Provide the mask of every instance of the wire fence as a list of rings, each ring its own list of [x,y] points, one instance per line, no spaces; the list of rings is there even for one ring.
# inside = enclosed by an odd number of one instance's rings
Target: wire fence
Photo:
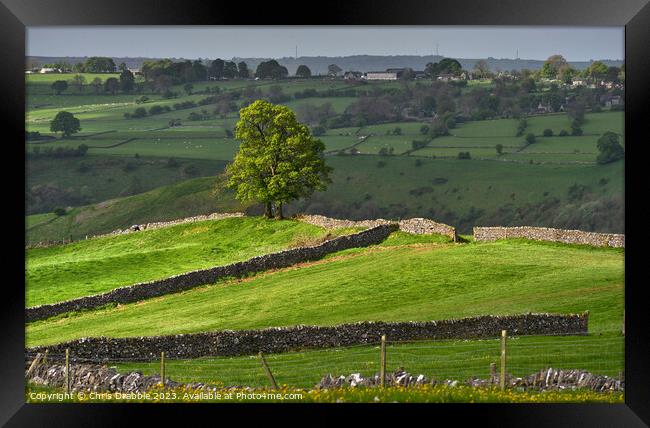
[[[554,336],[508,336],[505,341],[505,371],[508,376],[524,377],[548,368],[585,370],[594,374],[615,377],[622,376],[624,369],[624,336],[619,332],[602,332],[596,335]],[[394,342],[388,337],[385,343],[386,374],[402,369],[415,376],[422,374],[429,379],[446,380],[490,379],[493,374],[501,371],[503,342],[501,338],[477,340],[423,340]],[[165,357],[163,362],[158,358],[143,362],[125,358],[92,361],[76,358],[71,350],[69,357],[69,366],[88,363],[100,363],[121,373],[138,371],[146,375],[159,375],[164,369],[165,379],[183,383],[201,383],[225,387],[236,386],[267,387],[274,386],[259,355],[231,357],[209,357],[182,359]],[[264,355],[264,361],[277,384],[303,388],[313,388],[327,374],[337,377],[358,373],[364,377],[371,377],[381,372],[381,342],[328,349],[308,350]],[[65,364],[65,354],[46,354],[46,364]]]

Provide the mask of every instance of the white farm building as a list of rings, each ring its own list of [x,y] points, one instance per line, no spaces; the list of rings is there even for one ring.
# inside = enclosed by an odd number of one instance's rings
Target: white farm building
[[[365,76],[366,80],[396,80],[399,78],[398,77],[396,72],[379,71],[375,72],[367,72]]]

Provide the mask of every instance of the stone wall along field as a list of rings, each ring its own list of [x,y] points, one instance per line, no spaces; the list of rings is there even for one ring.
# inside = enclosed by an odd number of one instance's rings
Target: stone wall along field
[[[160,374],[150,375],[144,375],[140,372],[119,373],[115,368],[110,368],[103,365],[89,364],[70,364],[70,392],[122,392],[127,393],[147,391],[160,383]],[[28,377],[29,382],[36,385],[57,388],[65,388],[66,367],[62,364],[39,364]],[[202,383],[196,383],[182,384],[171,380],[166,377],[165,383],[167,387],[172,388],[183,386],[190,389],[205,389],[206,385]]]
[[[138,371],[120,373],[114,368],[98,364],[70,364],[70,391],[75,392],[144,392],[160,383],[160,374],[144,375]],[[625,379],[598,375],[582,370],[565,370],[549,368],[522,378],[509,375],[506,379],[508,387],[534,391],[572,389],[582,388],[600,392],[625,390]],[[353,373],[347,376],[326,374],[314,388],[319,389],[366,387],[379,387],[381,383],[379,374],[366,378],[359,373]],[[387,373],[385,381],[386,386],[403,387],[415,387],[425,385],[441,385],[452,386],[460,384],[458,379],[436,380],[423,375],[413,375],[403,370],[397,370],[392,373]],[[55,388],[63,388],[65,384],[65,366],[60,364],[45,364],[41,363],[26,377],[30,383]],[[194,390],[214,389],[217,387],[203,383],[193,383],[185,384],[174,381],[166,377],[165,382],[166,387],[174,389],[183,386],[187,389]],[[463,382],[464,385],[476,387],[493,387],[499,384],[499,376],[490,379],[470,378]],[[255,390],[251,386],[242,389]]]
[[[26,321],[29,322],[43,319],[68,312],[92,309],[109,304],[134,302],[171,293],[187,290],[202,285],[213,283],[224,277],[237,277],[267,270],[287,267],[298,263],[320,258],[328,254],[346,249],[366,246],[380,243],[398,228],[396,224],[385,224],[358,233],[337,237],[315,246],[301,247],[255,257],[245,261],[217,267],[192,271],[159,280],[149,281],[115,289],[106,293],[78,298],[62,302],[26,308]]]
[[[413,234],[438,234],[447,236],[456,242],[457,238],[456,231],[454,227],[428,219],[422,218],[410,218],[412,219],[401,220],[397,222],[399,226],[399,230]],[[299,215],[297,220],[329,229],[360,227],[376,227],[377,225],[390,224],[395,222],[383,219],[352,221],[354,220],[344,220],[331,218],[319,215]]]
[[[252,355],[261,351],[265,353],[280,353],[296,350],[340,347],[362,344],[376,344],[384,334],[388,340],[395,342],[413,340],[494,338],[500,336],[502,330],[507,330],[509,335],[537,335],[586,334],[588,330],[588,313],[578,314],[529,314],[506,316],[483,316],[451,320],[416,322],[363,322],[333,326],[299,326],[270,328],[258,330],[234,330],[164,336],[117,338],[98,337],[81,339],[56,345],[31,348],[26,350],[28,356],[33,356],[47,349],[50,355],[63,355],[68,347],[73,361],[108,361],[118,359],[144,361],[158,359],[163,351],[170,358],[195,358],[209,356],[231,356]]]
[[[581,388],[600,392],[613,391],[625,391],[625,379],[593,374],[584,370],[567,370],[548,368],[524,377],[506,376],[506,385],[510,388],[516,388],[535,391],[573,389]],[[324,376],[314,389],[325,389],[349,387],[378,387],[382,383],[378,374],[371,377],[365,377],[358,373],[353,373],[347,376],[341,375],[335,377],[331,374]],[[401,387],[415,387],[423,385],[437,385],[454,386],[460,383],[458,379],[435,380],[427,378],[424,374],[413,375],[403,370],[397,370],[392,373],[387,373],[385,381],[386,386]],[[489,379],[471,378],[461,383],[468,386],[488,388],[499,385],[499,376]]]
[[[600,233],[539,227],[521,226],[523,227],[475,227],[473,231],[475,241],[492,241],[500,239],[517,238],[565,243],[570,244],[579,244],[597,246],[621,247],[625,248],[625,234],[620,234]]]

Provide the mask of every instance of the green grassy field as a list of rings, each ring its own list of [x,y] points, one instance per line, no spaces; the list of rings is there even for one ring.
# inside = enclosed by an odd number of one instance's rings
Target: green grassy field
[[[54,200],[50,201],[43,196],[36,200],[40,186],[53,186],[69,193],[71,198],[85,204],[97,203],[117,197],[140,193],[188,179],[205,176],[214,176],[224,171],[226,161],[198,159],[187,160],[177,159],[177,165],[169,167],[167,158],[154,157],[115,156],[88,155],[84,157],[73,157],[59,159],[55,162],[48,158],[31,159],[27,164],[27,185],[34,195],[34,200],[28,199],[28,208],[36,213],[40,209],[51,209],[61,204]],[[39,222],[30,220],[27,225],[28,229]]]
[[[166,221],[208,213],[244,211],[253,205],[235,201],[232,190],[224,189],[222,177],[205,177],[182,181],[173,185],[159,187],[150,191],[132,196],[117,198],[90,205],[74,208],[61,217],[56,218],[51,222],[36,224],[27,231],[27,243],[33,244],[44,241],[56,241],[72,239],[77,240],[94,235],[128,227],[132,225],[157,221]],[[35,222],[29,215],[26,220],[28,225],[38,223],[39,216]],[[221,190],[215,191],[218,185]]]
[[[520,241],[501,241],[493,243],[447,244],[437,242],[412,246],[379,246],[345,251],[299,269],[288,269],[258,275],[246,280],[225,281],[184,292],[132,304],[31,323],[27,326],[27,346],[44,345],[87,336],[106,336],[117,337],[185,333],[211,330],[260,328],[301,324],[329,325],[366,320],[392,321],[445,319],[486,314],[513,314],[529,312],[556,312],[560,313],[590,311],[590,333],[620,329],[623,313],[623,251]]]
[[[306,211],[351,218],[423,216],[454,224],[465,234],[473,225],[492,224],[499,218],[505,224],[529,223],[603,231],[621,231],[623,222],[600,220],[593,224],[584,207],[579,221],[567,222],[567,189],[574,184],[587,186],[590,196],[580,203],[584,205],[595,201],[603,205],[611,205],[609,198],[622,197],[623,162],[605,166],[596,165],[596,142],[600,134],[608,130],[623,134],[623,112],[587,113],[582,137],[542,137],[543,130],[550,127],[556,135],[571,124],[566,113],[529,117],[527,131],[538,135],[537,143],[524,148],[524,138],[515,136],[518,121],[514,119],[487,120],[458,124],[448,136],[434,139],[423,149],[412,151],[412,140],[424,140],[419,130],[425,122],[398,122],[327,130],[322,138],[329,152],[328,163],[334,167],[334,181],[326,193],[317,193],[309,201],[299,201],[288,208],[290,212]],[[74,205],[72,215],[33,227],[37,222],[29,221],[28,242],[79,237],[129,225],[142,219],[169,219],[172,214],[188,215],[215,211],[215,206],[237,206],[237,202],[207,201],[194,196],[189,207],[171,206],[143,192],[170,184],[167,193],[186,193],[172,184],[199,176],[214,175],[232,160],[238,148],[238,140],[226,138],[226,131],[234,129],[238,113],[232,112],[225,119],[217,117],[202,121],[187,121],[189,113],[205,109],[212,112],[214,105],[170,112],[138,119],[124,119],[123,115],[137,108],[135,95],[97,95],[88,87],[80,94],[73,86],[59,96],[53,95],[50,87],[52,80],[71,79],[73,75],[30,75],[28,79],[27,129],[49,135],[49,120],[63,108],[74,113],[81,121],[82,131],[75,137],[27,145],[28,152],[37,148],[89,146],[88,162],[106,158],[129,160],[137,155],[153,163],[126,173],[119,167],[97,167],[97,173],[76,173],[76,167],[86,160],[47,159],[28,162],[30,186],[55,185],[72,192],[73,204],[62,197],[56,202],[30,205],[30,213],[42,214],[57,206]],[[356,86],[330,79],[294,79],[280,82],[258,81],[229,81],[196,83],[195,91],[218,87],[225,92],[256,86],[267,94],[272,86],[280,86],[288,96],[305,89],[332,90],[386,88],[400,88],[401,82],[379,82]],[[286,101],[287,105],[298,111],[303,104],[321,105],[329,101],[338,113],[356,99],[348,97],[313,97]],[[158,94],[146,94],[152,99],[142,107],[203,100],[208,94],[186,95],[180,86],[174,86],[180,97],[166,100]],[[116,210],[94,209],[86,206],[126,195],[142,195],[141,199],[130,199],[124,215]],[[527,205],[546,205],[550,198],[559,198],[564,209],[525,216],[517,212],[531,212]],[[194,175],[184,174],[181,168],[163,168],[163,164],[171,157],[196,166]],[[354,146],[365,156],[347,157],[335,156],[340,150]],[[135,215],[133,200],[149,203],[150,210]],[[392,148],[395,156],[409,151],[412,156],[375,157],[384,148]],[[455,160],[461,151],[469,151],[473,161]],[[182,126],[169,128],[170,119],[181,119]],[[495,147],[498,143],[504,146],[503,154],[498,156]],[[439,178],[447,179],[449,184],[430,184]],[[401,135],[391,135],[396,127],[401,128]],[[499,212],[504,206],[510,211],[506,216]],[[369,136],[368,140],[359,143],[359,136]],[[617,218],[613,212],[605,218]],[[481,86],[486,82],[470,82]]]
[[[131,234],[98,238],[61,246],[28,250],[26,254],[26,294],[27,306],[50,303],[108,291],[114,288],[140,282],[163,278],[179,273],[226,264],[279,250],[300,241],[320,238],[327,234],[324,229],[304,223],[293,221],[274,221],[261,218],[244,217],[185,224]]]
[[[548,367],[569,369],[578,368],[597,374],[618,377],[624,365],[624,339],[620,333],[610,333],[603,335],[581,336],[530,336],[510,337],[508,341],[508,373],[515,376],[526,376]],[[470,378],[490,379],[490,363],[500,363],[500,339],[478,340],[445,340],[404,343],[388,343],[387,348],[387,372],[391,373],[402,367],[414,375],[424,374],[430,379],[444,380],[449,379],[463,381]],[[277,382],[295,387],[311,388],[327,374],[336,376],[360,373],[366,377],[379,373],[380,359],[380,347],[376,344],[319,350],[306,350],[265,356]],[[271,386],[256,357],[210,357],[194,359],[166,359],[166,376],[174,380],[184,382],[205,382],[223,386],[244,385],[259,387]],[[117,368],[119,372],[140,371],[146,374],[159,374],[160,362],[136,362],[114,361],[107,364]]]
[[[498,220],[493,213],[508,206],[514,210],[556,198],[566,202],[569,188],[576,183],[587,186],[591,194],[603,198],[610,198],[623,193],[623,162],[606,165],[557,165],[553,164],[529,165],[528,160],[534,155],[520,155],[521,163],[492,161],[418,158],[420,163],[415,157],[333,156],[327,158],[327,163],[333,167],[332,182],[326,191],[314,195],[311,200],[292,204],[287,212],[318,212],[320,206],[327,207],[335,216],[361,219],[383,217],[391,218],[426,217],[454,224],[464,233],[470,232],[459,220],[478,210],[483,210],[474,221],[478,225],[501,225],[506,221],[517,222],[501,216]],[[45,240],[77,239],[140,223],[170,219],[215,212],[241,211],[247,208],[235,200],[231,191],[214,192],[216,178],[191,179],[136,195],[73,209],[69,214],[46,224],[31,226],[27,235],[27,242],[33,243]],[[549,213],[550,218],[539,224],[548,226],[561,221],[561,211]],[[459,150],[451,149],[450,156],[456,156]],[[386,164],[382,167],[377,166],[379,159]],[[30,225],[39,221],[27,220]],[[518,220],[530,224],[531,220]]]

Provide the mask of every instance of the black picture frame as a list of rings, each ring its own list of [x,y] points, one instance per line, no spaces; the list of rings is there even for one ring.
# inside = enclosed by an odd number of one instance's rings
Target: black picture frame
[[[642,294],[646,279],[635,271],[641,272],[643,224],[629,215],[641,209],[644,190],[632,174],[643,171],[641,145],[650,134],[646,106],[650,97],[650,5],[647,0],[556,0],[538,1],[508,0],[422,1],[404,0],[393,2],[387,0],[337,1],[317,4],[313,9],[307,2],[266,3],[151,0],[126,1],[72,0],[2,0],[0,7],[0,39],[3,43],[3,60],[0,68],[3,99],[0,103],[6,130],[12,131],[4,140],[6,165],[18,165],[10,159],[20,159],[24,154],[17,141],[22,141],[24,130],[24,109],[15,107],[24,105],[25,27],[49,25],[406,25],[625,26],[626,93],[625,98],[626,168],[626,231],[633,230],[626,238],[625,277],[626,320],[625,361],[626,386],[625,405],[512,405],[396,406],[357,406],[353,411],[379,415],[385,420],[403,421],[405,416],[418,415],[435,422],[442,422],[441,416],[450,414],[457,422],[507,426],[643,426],[650,423],[650,396],[648,314]],[[20,173],[3,167],[5,188],[16,198],[15,204],[5,203],[11,216],[5,228],[16,233],[8,246],[15,261],[5,257],[5,269],[16,273],[16,281],[4,280],[1,317],[3,328],[0,371],[0,422],[8,426],[57,425],[112,426],[141,416],[170,418],[172,413],[181,412],[187,421],[207,412],[218,416],[213,423],[226,423],[222,413],[239,412],[240,421],[256,414],[266,419],[291,423],[277,413],[286,410],[286,405],[254,406],[264,408],[259,412],[251,412],[251,405],[199,406],[160,405],[78,405],[29,405],[24,403],[24,289],[18,285],[24,282],[24,239],[23,230],[24,214],[17,207],[24,206],[24,193],[15,183]],[[337,412],[350,410],[349,406],[328,406],[325,414],[322,406],[293,405],[290,410],[314,410],[337,424]],[[294,418],[293,422],[310,423],[315,417]]]

